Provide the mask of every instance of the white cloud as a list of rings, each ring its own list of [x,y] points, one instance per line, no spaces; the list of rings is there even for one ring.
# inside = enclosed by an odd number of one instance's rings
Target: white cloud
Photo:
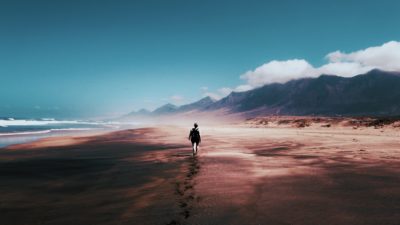
[[[336,75],[344,77],[351,77],[360,74],[365,73],[373,69],[374,69],[374,67],[368,66],[364,66],[359,63],[353,62],[332,62],[315,69],[314,73],[317,77],[318,76],[322,74]]]
[[[400,42],[395,41],[391,41],[379,46],[366,48],[366,49],[346,54],[340,51],[336,51],[328,54],[326,57],[330,62],[352,62],[360,64],[360,66],[365,67],[369,67],[376,68],[389,71],[400,71]]]
[[[273,61],[266,63],[252,71],[249,71],[240,76],[248,84],[240,85],[234,90],[240,91],[244,91],[272,83],[284,83],[291,80],[309,77],[317,77],[322,74],[336,75],[344,77],[350,77],[367,72],[377,67],[363,65],[359,62],[349,61],[343,61],[339,60],[338,55],[335,53],[332,61],[319,67],[314,67],[304,59],[296,59],[284,61]],[[244,85],[248,88],[243,89]]]
[[[247,81],[247,85],[249,85],[252,87],[256,87],[261,86],[265,84],[272,83],[276,82],[281,83],[294,79],[300,78],[314,74],[314,69],[306,60],[300,59],[291,59],[293,60],[281,61],[271,61],[256,68],[255,70],[247,72],[239,77]]]
[[[246,84],[242,85],[240,85],[235,88],[234,91],[237,92],[242,92],[247,91],[252,89],[254,88],[250,85]]]
[[[336,51],[330,53],[325,56],[328,62],[320,67],[315,67],[304,59],[292,59],[284,61],[273,60],[262,65],[241,75],[240,78],[246,82],[234,88],[221,88],[215,92],[211,92],[205,89],[205,95],[218,99],[226,96],[233,91],[238,92],[247,91],[271,83],[283,83],[293,79],[298,79],[308,77],[317,77],[323,74],[335,75],[345,77],[350,77],[368,72],[373,69],[379,69],[389,71],[400,71],[400,42],[396,41],[391,41],[379,46],[371,47],[353,52],[347,53]]]
[[[293,79],[297,79],[307,77],[316,77],[322,74],[328,74],[346,77],[350,77],[367,72],[373,69],[378,69],[390,71],[400,71],[400,42],[394,41],[390,41],[380,46],[372,47],[349,53],[344,53],[340,51],[332,52],[326,55],[327,63],[319,67],[313,67],[310,63],[303,59],[294,59],[283,61],[278,61],[274,60],[266,63],[258,67],[254,70],[247,72],[240,77],[245,80],[246,80],[247,84],[253,88],[272,83],[283,83]]]

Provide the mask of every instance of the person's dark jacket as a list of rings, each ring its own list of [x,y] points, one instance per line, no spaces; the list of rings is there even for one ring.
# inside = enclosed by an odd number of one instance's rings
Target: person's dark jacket
[[[193,144],[194,142],[199,143],[201,142],[201,138],[200,133],[198,128],[192,128],[189,135],[189,138]]]

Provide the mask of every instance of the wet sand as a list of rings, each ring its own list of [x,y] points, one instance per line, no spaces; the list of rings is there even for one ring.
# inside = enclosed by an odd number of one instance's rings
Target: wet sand
[[[0,224],[79,224],[245,224],[375,224],[399,224],[400,216],[400,134],[398,129],[382,129],[322,128],[318,127],[300,128],[251,128],[244,126],[225,126],[221,127],[201,127],[202,141],[198,157],[191,157],[190,142],[186,139],[189,128],[172,127],[136,129],[85,137],[57,137],[14,146],[0,150]]]

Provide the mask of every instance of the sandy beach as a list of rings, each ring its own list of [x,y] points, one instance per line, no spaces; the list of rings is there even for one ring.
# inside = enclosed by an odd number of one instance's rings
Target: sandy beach
[[[0,150],[0,224],[14,225],[33,224],[99,224],[245,224],[308,225],[313,224],[336,225],[349,224],[354,225],[399,224],[400,218],[400,128],[386,127],[379,128],[369,127],[359,128],[339,126],[330,127],[310,126],[306,128],[254,126],[249,122],[237,125],[201,126],[202,141],[198,157],[192,157],[190,143],[187,139],[189,128],[168,126],[121,131],[91,136],[49,138],[30,143],[10,146]]]

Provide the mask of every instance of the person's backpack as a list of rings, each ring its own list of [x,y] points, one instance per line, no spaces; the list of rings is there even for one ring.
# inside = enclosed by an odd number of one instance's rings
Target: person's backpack
[[[200,138],[200,134],[198,129],[192,129],[192,139],[197,140],[201,139]]]

